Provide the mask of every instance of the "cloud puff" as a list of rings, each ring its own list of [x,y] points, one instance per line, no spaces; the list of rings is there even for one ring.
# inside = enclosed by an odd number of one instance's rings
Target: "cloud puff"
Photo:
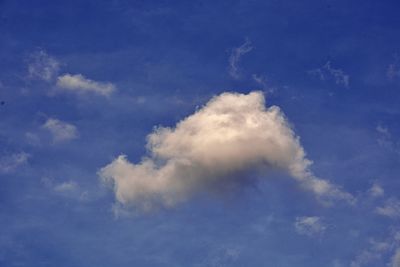
[[[320,68],[312,70],[308,72],[309,74],[317,76],[320,80],[324,81],[327,80],[331,80],[333,79],[337,85],[341,85],[345,87],[349,87],[350,80],[350,76],[346,74],[343,70],[339,69],[334,69],[336,68],[331,67],[331,63],[329,60],[325,65]]]
[[[383,206],[379,207],[376,208],[376,213],[378,214],[392,218],[396,218],[400,217],[400,202],[398,199],[394,198],[389,198],[385,203]]]
[[[28,74],[29,78],[43,80],[48,82],[52,80],[56,76],[58,72],[60,67],[60,63],[54,58],[50,56],[43,50],[40,50],[30,55],[28,67]]]
[[[383,188],[378,183],[374,183],[368,191],[369,195],[373,197],[380,197],[384,196],[385,192]]]
[[[112,83],[104,82],[99,82],[91,80],[87,78],[80,74],[73,75],[69,74],[65,74],[58,77],[57,80],[57,87],[66,90],[73,92],[81,93],[90,92],[99,94],[104,96],[108,96],[116,90],[116,87]]]
[[[147,208],[160,204],[171,206],[186,199],[194,193],[201,192],[217,192],[229,190],[248,184],[255,178],[265,178],[277,171],[282,171],[290,175],[295,179],[306,189],[310,190],[319,198],[329,200],[336,198],[351,200],[351,195],[342,191],[327,181],[315,177],[309,169],[311,162],[307,158],[298,138],[289,125],[284,115],[278,107],[274,106],[266,108],[263,94],[259,92],[253,92],[248,94],[224,93],[211,99],[206,105],[178,123],[174,128],[164,127],[157,127],[147,138],[148,157],[144,157],[139,164],[131,164],[123,154],[100,170],[99,174],[102,179],[113,183],[117,200],[123,204],[131,204]]]
[[[19,167],[20,166],[26,164],[27,161],[30,155],[29,154],[24,152],[19,152],[21,153],[16,153],[6,156],[0,158],[0,172],[5,173],[7,173],[13,171]]]
[[[254,48],[251,46],[251,42],[247,39],[246,40],[240,47],[234,48],[232,49],[231,54],[229,58],[229,73],[231,77],[235,79],[239,79],[240,77],[240,70],[238,65],[241,57],[245,54],[251,51]]]
[[[321,217],[312,216],[310,217],[297,217],[294,224],[296,229],[297,233],[311,237],[315,236],[319,236],[325,232],[326,228],[326,227],[323,223]]]
[[[56,143],[64,142],[69,140],[76,139],[78,136],[78,132],[77,128],[73,125],[59,120],[54,118],[49,118],[43,125],[42,127],[48,130],[52,134],[53,138],[53,142]]]

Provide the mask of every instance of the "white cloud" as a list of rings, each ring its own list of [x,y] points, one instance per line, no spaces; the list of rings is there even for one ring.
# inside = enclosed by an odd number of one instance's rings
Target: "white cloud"
[[[54,118],[50,118],[44,123],[43,128],[47,129],[51,133],[53,137],[53,141],[56,143],[64,142],[69,140],[76,139],[78,136],[78,132],[77,128],[73,125],[59,120]]]
[[[99,82],[91,80],[87,78],[80,74],[73,75],[69,74],[65,74],[58,77],[57,80],[57,87],[66,90],[73,92],[81,93],[90,92],[96,93],[104,96],[108,96],[116,90],[116,87],[112,83],[106,82]]]
[[[333,79],[334,80],[336,84],[341,85],[345,87],[349,87],[350,80],[350,76],[346,74],[343,70],[333,68],[330,61],[328,61],[325,65],[320,68],[312,70],[308,72],[309,74],[317,76],[321,81],[329,80]]]
[[[396,218],[400,217],[400,202],[398,199],[394,198],[389,198],[382,207],[377,207],[375,211],[378,214],[392,218]]]
[[[306,235],[310,237],[319,236],[323,234],[325,232],[326,228],[320,217],[312,216],[310,217],[297,217],[294,224],[296,230],[298,234]]]
[[[231,54],[229,58],[229,73],[231,77],[235,79],[239,79],[241,77],[239,65],[240,60],[243,55],[251,51],[253,48],[251,45],[251,43],[247,38],[244,43],[239,47],[235,48],[232,49]]]
[[[371,188],[370,188],[368,192],[371,195],[369,196],[375,197],[379,197],[384,196],[384,190],[379,184],[375,183],[374,183]]]
[[[274,106],[266,108],[263,94],[259,92],[253,92],[249,94],[224,93],[211,99],[205,106],[178,123],[175,128],[161,127],[155,129],[147,138],[147,148],[150,153],[149,157],[144,157],[139,164],[131,164],[123,154],[100,170],[99,174],[102,179],[113,184],[117,200],[123,204],[131,204],[139,206],[145,209],[161,204],[165,206],[171,206],[186,199],[196,192],[213,192],[230,191],[250,183],[257,177],[262,177],[266,178],[274,172],[281,171],[290,175],[306,189],[311,191],[321,200],[345,199],[349,201],[353,200],[351,195],[342,191],[327,181],[315,177],[309,169],[311,162],[307,158],[298,138],[289,125],[285,117],[278,107]]]
[[[16,153],[6,156],[0,158],[0,172],[5,173],[11,172],[15,170],[20,166],[26,164],[28,159],[30,155],[29,154],[24,152],[19,152],[21,153]]]
[[[28,74],[29,78],[43,80],[48,82],[52,80],[57,74],[60,67],[60,63],[54,58],[50,56],[43,50],[40,50],[30,55],[28,67]]]

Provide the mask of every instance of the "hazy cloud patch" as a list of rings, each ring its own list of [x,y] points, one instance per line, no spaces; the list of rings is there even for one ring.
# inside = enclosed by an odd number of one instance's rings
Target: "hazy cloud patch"
[[[57,182],[53,179],[48,177],[43,177],[41,180],[42,184],[49,190],[53,193],[59,196],[76,199],[77,200],[81,201],[85,201],[89,200],[89,196],[88,191],[83,190],[79,184],[75,181],[71,180],[61,182]]]
[[[399,65],[400,60],[400,56],[397,54],[395,54],[393,63],[389,64],[389,65],[387,68],[387,70],[386,75],[389,81],[393,81],[399,79],[400,77],[400,63]]]
[[[397,267],[399,265],[393,265],[393,263],[400,263],[397,258],[397,253],[398,249],[395,249],[398,247],[400,239],[400,233],[397,231],[391,232],[389,237],[379,241],[369,237],[368,244],[368,248],[366,248],[359,253],[357,255],[354,260],[350,261],[350,267],[354,267],[371,266],[372,263],[376,263],[378,260],[382,260],[383,256],[388,256],[389,253],[395,253],[390,263],[385,266]]]
[[[375,211],[376,211],[376,213],[380,215],[385,216],[392,218],[396,218],[400,217],[400,201],[397,199],[392,197],[386,200],[383,206],[377,207]]]
[[[43,80],[48,82],[52,80],[56,77],[60,67],[60,63],[54,58],[48,55],[46,51],[42,50],[38,50],[29,56],[28,69],[28,77],[32,79],[36,79]]]
[[[382,186],[375,182],[368,191],[369,195],[373,197],[380,197],[384,196],[385,192]]]
[[[19,152],[21,153],[16,153],[9,155],[1,157],[0,158],[0,172],[4,173],[8,173],[14,171],[19,167],[27,163],[28,159],[30,156],[29,154],[24,152]]]
[[[297,217],[294,224],[297,233],[311,237],[321,236],[325,231],[326,227],[321,218],[316,216],[311,216],[309,217],[306,216],[302,217]]]
[[[77,127],[69,123],[65,122],[64,122],[55,118],[48,118],[46,122],[42,125],[43,128],[47,130],[52,134],[54,144],[55,143],[60,143],[68,141],[74,139],[78,138],[78,132]]]

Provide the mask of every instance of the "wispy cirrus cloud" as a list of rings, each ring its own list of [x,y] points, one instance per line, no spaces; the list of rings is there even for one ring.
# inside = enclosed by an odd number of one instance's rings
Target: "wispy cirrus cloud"
[[[306,158],[305,152],[299,141],[280,109],[275,106],[266,108],[263,94],[259,92],[253,92],[248,94],[224,93],[211,99],[206,105],[178,123],[175,127],[159,127],[152,133],[148,135],[147,149],[151,153],[138,164],[130,163],[123,154],[99,171],[100,177],[105,181],[112,182],[117,200],[122,204],[138,206],[145,209],[151,208],[158,205],[172,206],[187,199],[192,195],[201,192],[226,192],[254,183],[261,176],[265,178],[272,173],[279,171],[287,174],[294,178],[303,188],[310,191],[322,200],[344,199],[351,202],[353,197],[329,182],[315,176],[310,170],[311,161]]]
[[[80,74],[74,74],[76,75],[69,74],[65,74],[58,77],[57,80],[56,86],[61,89],[67,91],[79,93],[92,93],[99,94],[104,96],[108,96],[113,93],[116,89],[115,85],[111,83],[107,82],[100,82],[89,79]]]
[[[253,74],[252,77],[252,78],[261,88],[264,92],[270,93],[274,93],[276,89],[276,88],[273,87],[268,85],[268,81],[266,76],[262,75]]]
[[[244,43],[240,46],[231,50],[231,53],[229,57],[229,63],[228,70],[231,77],[235,79],[239,79],[241,78],[241,74],[239,65],[241,57],[245,54],[251,51],[253,48],[249,39],[246,39]]]
[[[332,80],[338,85],[344,86],[344,87],[348,88],[350,84],[350,76],[347,74],[341,69],[337,68],[333,68],[330,61],[327,62],[327,63],[320,68],[315,69],[308,71],[309,74],[317,77],[322,81]]]

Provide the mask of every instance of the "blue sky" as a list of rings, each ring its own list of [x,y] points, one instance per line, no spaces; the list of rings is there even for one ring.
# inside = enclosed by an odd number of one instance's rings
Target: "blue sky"
[[[0,266],[234,266],[321,267],[400,266],[400,183],[398,177],[400,170],[400,29],[399,4],[395,1],[271,1],[42,1],[2,0],[0,7]]]

